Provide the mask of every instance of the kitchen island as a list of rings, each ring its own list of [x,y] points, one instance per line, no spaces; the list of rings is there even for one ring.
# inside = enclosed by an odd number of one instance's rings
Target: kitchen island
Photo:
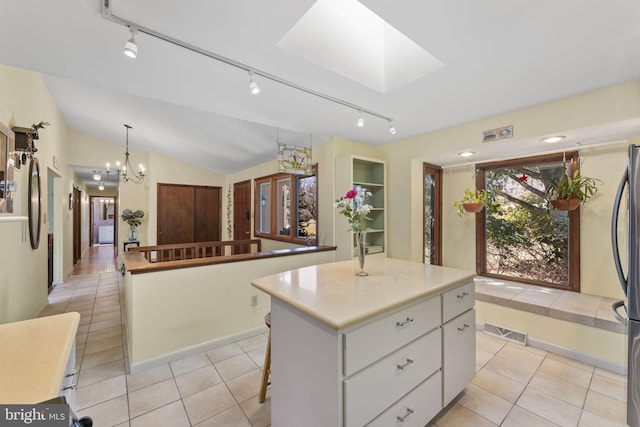
[[[473,272],[381,257],[371,257],[366,267],[369,277],[356,277],[357,265],[356,261],[346,261],[302,268],[257,279],[251,284],[271,296],[271,349],[272,359],[271,418],[273,427],[316,426],[320,427],[391,426],[424,426],[468,384],[475,374],[475,321]]]
[[[33,404],[64,395],[68,403],[73,404],[73,392],[77,378],[75,367],[75,339],[81,315],[75,311],[56,315],[32,319],[0,325],[0,341],[2,345],[0,353],[0,404]]]

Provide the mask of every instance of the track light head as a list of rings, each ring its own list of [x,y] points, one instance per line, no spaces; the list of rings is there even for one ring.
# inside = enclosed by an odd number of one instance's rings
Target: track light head
[[[249,74],[250,80],[249,87],[251,94],[256,95],[260,93],[260,87],[256,81],[254,79],[254,74],[250,70]]]
[[[361,113],[358,119],[357,120],[357,126],[359,127],[363,127],[364,125],[364,119]]]
[[[393,124],[391,120],[389,120],[389,132],[391,135],[395,135],[397,133],[397,129]]]
[[[135,33],[138,31],[130,27],[131,37],[125,44],[124,49],[124,54],[128,57],[134,59],[137,57],[137,52],[138,50],[137,45],[135,41]]]

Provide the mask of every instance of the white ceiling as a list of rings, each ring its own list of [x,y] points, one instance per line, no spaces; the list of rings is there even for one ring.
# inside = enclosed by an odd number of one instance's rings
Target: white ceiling
[[[121,53],[129,34],[127,28],[102,18],[102,0],[3,0],[0,4],[0,63],[41,72],[69,127],[113,143],[124,145],[124,123],[132,124],[129,143],[133,150],[157,150],[222,174],[235,172],[276,157],[276,128],[280,129],[280,141],[306,146],[311,135],[315,144],[331,136],[377,145],[528,106],[640,78],[640,2],[636,0],[407,0],[361,0],[366,6],[446,65],[435,72],[384,94],[278,48],[277,44],[313,4],[312,0],[229,1],[185,0],[178,2],[151,0],[110,0],[113,13],[128,20],[300,85],[393,118],[399,133],[390,136],[387,122],[365,114],[366,127],[355,127],[358,112],[266,79],[258,79],[262,89],[259,96],[250,96],[246,72],[138,32],[138,58],[132,61]],[[640,133],[640,125],[625,123],[624,135]],[[621,129],[597,129],[603,135],[622,135]],[[443,154],[442,163],[455,160],[454,153]]]

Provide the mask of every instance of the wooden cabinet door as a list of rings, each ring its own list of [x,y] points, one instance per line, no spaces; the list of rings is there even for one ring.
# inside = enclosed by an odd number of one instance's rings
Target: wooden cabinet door
[[[195,221],[194,212],[195,188],[192,186],[187,186],[164,184],[158,184],[158,211],[157,240],[158,244],[190,243],[194,241],[194,227]]]
[[[158,184],[158,229],[157,240],[158,244],[164,244],[187,243],[220,240],[221,220],[221,187],[194,186],[167,184]]]
[[[195,209],[195,227],[194,232],[195,238],[194,242],[221,241],[221,187],[195,187],[195,199],[194,203]]]

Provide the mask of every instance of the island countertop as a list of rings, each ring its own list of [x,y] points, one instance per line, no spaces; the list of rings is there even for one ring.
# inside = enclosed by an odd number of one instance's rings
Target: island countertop
[[[253,286],[278,299],[326,325],[337,330],[345,328],[373,317],[382,313],[440,292],[446,289],[472,280],[476,274],[470,271],[381,257],[370,257],[364,269],[370,275],[363,277],[356,276],[357,262],[351,260],[306,267],[256,279],[252,282]]]
[[[3,344],[0,353],[0,404],[28,404],[41,402],[55,397],[59,395],[67,364],[73,345],[80,318],[79,312],[70,312],[62,314],[9,323],[0,325],[0,340]]]

